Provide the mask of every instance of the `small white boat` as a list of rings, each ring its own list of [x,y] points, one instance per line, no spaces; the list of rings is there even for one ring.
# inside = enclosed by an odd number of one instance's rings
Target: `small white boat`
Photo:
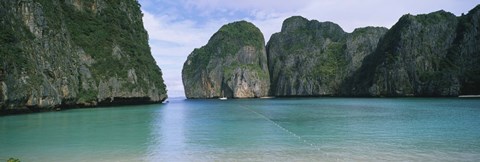
[[[260,99],[271,99],[276,97],[273,96],[263,96],[265,97],[260,97]]]
[[[225,97],[224,92],[224,91],[222,91],[222,95],[223,97],[218,98],[221,100],[227,100],[227,97]]]

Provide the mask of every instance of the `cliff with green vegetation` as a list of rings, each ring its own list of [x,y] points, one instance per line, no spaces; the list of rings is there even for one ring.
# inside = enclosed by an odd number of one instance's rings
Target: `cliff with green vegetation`
[[[343,94],[353,96],[456,96],[464,94],[480,94],[480,71],[479,60],[480,56],[479,43],[480,38],[478,34],[479,27],[478,6],[466,15],[459,17],[444,11],[439,11],[428,14],[420,15],[405,15],[390,29],[380,42],[377,49],[370,55],[365,58],[363,66],[357,71],[355,75],[346,80],[342,87],[344,88]]]
[[[353,74],[362,64],[363,58],[370,54],[375,48],[380,38],[384,35],[387,30],[386,28],[370,27],[360,28],[351,33],[347,33],[337,24],[330,22],[319,22],[315,20],[310,21],[300,16],[295,16],[289,18],[284,21],[281,32],[273,34],[267,45],[267,49],[269,64],[269,72],[271,79],[271,94],[277,96],[313,96],[336,95],[339,93],[340,87],[345,78]]]
[[[282,31],[273,35],[267,45],[267,51],[269,62],[269,73],[271,77],[271,94],[277,96],[320,96],[324,95],[339,96],[451,96],[480,94],[480,66],[479,5],[466,14],[458,17],[449,12],[439,11],[428,14],[416,15],[405,15],[390,29],[369,27],[356,29],[351,33],[345,33],[338,25],[328,22],[309,21],[301,17],[292,17],[284,21]]]
[[[480,94],[480,5],[478,5],[467,14],[460,17],[458,23],[456,30],[457,34],[452,44],[444,61],[445,67],[446,71],[453,72],[453,75],[457,78],[460,85],[460,89],[459,94],[464,95],[476,95]]]
[[[186,98],[216,98],[224,96],[231,98],[249,98],[267,96],[270,82],[268,72],[266,51],[264,45],[265,43],[263,35],[258,28],[249,22],[240,21],[225,25],[218,30],[210,39],[206,45],[193,51],[188,57],[183,67],[182,74],[182,78],[185,89]]]
[[[136,0],[115,1],[101,0],[9,0],[0,2],[0,104],[2,112],[26,109],[34,111],[50,110],[57,107],[83,106],[159,102],[163,101],[167,97],[161,71],[151,55],[148,43],[148,36],[143,26],[142,15],[139,4]]]
[[[239,57],[249,52],[237,52],[244,46],[257,38],[250,32],[235,32],[235,36],[225,36],[224,31],[233,24],[227,25],[214,35],[206,46],[195,50],[189,57],[184,66],[184,81],[187,97],[192,98],[207,98],[220,96],[221,92],[225,91],[228,96],[236,96],[230,93],[235,91],[233,87],[239,87],[231,83],[232,78],[244,78],[258,82],[270,80],[270,86],[269,95],[278,96],[392,96],[452,96],[480,94],[480,4],[467,14],[458,17],[449,12],[439,11],[428,14],[414,15],[409,14],[402,16],[396,24],[390,29],[378,27],[368,27],[355,29],[352,33],[344,32],[340,26],[331,22],[319,22],[315,20],[308,20],[299,16],[290,17],[284,21],[281,31],[272,35],[266,46],[268,65],[268,72],[262,72],[265,63],[260,56],[254,64],[243,61]],[[269,77],[237,77],[237,69],[251,69]],[[263,48],[260,41],[249,46],[259,52]],[[262,35],[257,31],[254,35]]]

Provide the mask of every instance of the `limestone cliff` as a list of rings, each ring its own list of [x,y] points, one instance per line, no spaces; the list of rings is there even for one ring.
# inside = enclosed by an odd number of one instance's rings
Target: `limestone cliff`
[[[457,26],[457,32],[456,36],[444,62],[445,66],[444,71],[452,73],[457,77],[460,84],[460,90],[459,94],[464,95],[476,95],[480,94],[480,4],[473,9],[466,15],[460,17],[459,22]]]
[[[193,51],[188,57],[183,67],[182,76],[185,92],[187,98],[215,98],[223,96],[237,98],[245,98],[260,97],[268,95],[269,85],[270,81],[268,73],[266,50],[264,46],[265,42],[262,34],[259,29],[249,22],[240,21],[225,25],[218,30],[210,39],[206,45]]]
[[[479,82],[478,78],[479,70],[478,61],[479,57],[478,42],[478,37],[475,38],[476,29],[478,32],[478,26],[458,32],[458,18],[453,14],[443,11],[439,11],[433,13],[415,16],[411,15],[405,15],[390,29],[381,41],[374,53],[365,58],[364,64],[352,78],[347,79],[344,85],[345,90],[343,94],[357,96],[457,96],[462,94],[462,87],[478,87]],[[478,18],[470,22],[467,17],[475,15],[472,13],[467,16],[461,18],[469,27],[476,21],[478,25]],[[476,93],[480,92],[476,89]],[[465,36],[470,38],[465,39]]]
[[[345,33],[338,25],[328,22],[309,21],[301,17],[291,17],[284,22],[281,32],[273,35],[267,46],[267,50],[271,80],[271,93],[276,96],[316,96],[323,95],[346,96],[456,96],[464,94],[480,94],[480,40],[479,32],[480,8],[478,5],[467,14],[458,17],[449,12],[439,11],[428,14],[414,15],[405,15],[390,29],[368,27],[357,29],[351,33]]]
[[[269,70],[271,78],[271,94],[277,96],[309,96],[338,95],[341,84],[345,78],[353,74],[362,64],[363,58],[370,54],[375,48],[380,38],[384,35],[387,30],[386,28],[370,27],[360,28],[351,33],[347,33],[338,25],[331,22],[319,22],[315,20],[310,21],[300,16],[295,16],[285,20],[283,24],[281,32],[273,34],[267,45],[267,49],[269,64]]]
[[[31,110],[47,110],[55,107],[72,106],[91,106],[107,104],[115,104],[155,102],[162,102],[166,97],[166,91],[161,72],[150,53],[150,49],[148,45],[148,36],[143,26],[142,15],[138,2],[134,0],[117,1],[95,0],[9,0],[0,2],[0,105],[2,111],[16,110],[27,107]]]
[[[335,23],[311,21],[299,16],[290,17],[284,21],[281,31],[272,35],[266,46],[268,66],[268,77],[254,77],[255,82],[270,80],[270,95],[279,96],[432,96],[453,96],[475,94],[480,94],[480,4],[467,14],[458,17],[449,12],[439,11],[428,14],[414,15],[409,14],[402,16],[396,24],[390,29],[378,27],[368,27],[355,29],[352,33],[344,32],[342,28]],[[220,33],[215,34],[206,46],[195,50],[189,57],[184,66],[184,81],[187,97],[192,98],[202,98],[219,97],[224,90],[227,96],[239,97],[230,92],[239,92],[231,87],[247,87],[245,86],[233,86],[231,80],[239,80],[230,76],[234,72],[238,74],[239,70],[224,70],[242,67],[253,67],[244,65],[237,56],[245,52],[236,52],[244,46],[238,38],[246,37],[253,37],[247,33],[237,32],[237,36],[227,37]],[[265,65],[263,62],[254,67],[261,69]],[[261,43],[250,48],[262,49]],[[223,52],[227,49],[234,50],[229,52]],[[226,55],[223,53],[236,53]],[[252,77],[247,76],[247,81]],[[233,40],[228,38],[237,38]]]

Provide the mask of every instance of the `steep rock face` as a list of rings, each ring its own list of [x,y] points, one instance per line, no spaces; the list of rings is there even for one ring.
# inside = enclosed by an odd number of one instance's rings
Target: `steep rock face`
[[[362,66],[352,78],[346,80],[343,86],[347,89],[343,91],[345,95],[362,96],[454,96],[458,95],[460,87],[458,77],[453,73],[449,72],[445,69],[446,65],[444,61],[451,46],[456,36],[457,17],[449,12],[439,11],[430,14],[413,16],[411,15],[405,15],[392,27],[382,39],[374,53],[366,57]]]
[[[457,77],[460,84],[460,90],[459,94],[464,95],[476,95],[480,94],[480,21],[480,4],[473,9],[466,15],[460,17],[459,22],[457,28],[457,35],[452,46],[449,50],[447,57],[444,62],[445,66],[444,71],[452,73]]]
[[[217,32],[212,36],[207,45],[193,51],[188,57],[183,67],[182,74],[182,78],[185,89],[186,98],[215,98],[223,96],[237,98],[249,98],[266,96],[268,93],[270,78],[269,80],[266,54],[263,36],[259,29],[249,22],[241,21],[225,25]]]
[[[52,1],[38,0],[27,0],[17,1],[0,1],[0,105],[2,111],[21,109],[27,107],[33,110],[45,110],[61,106],[94,106],[100,104],[108,104],[142,102],[160,102],[166,98],[166,91],[161,72],[150,53],[148,42],[148,35],[143,27],[142,16],[138,2],[133,0],[125,1],[81,0]]]
[[[348,76],[352,75],[362,64],[363,58],[368,55],[375,49],[379,39],[388,29],[382,28],[369,27],[356,29],[353,33],[346,33],[339,25],[329,22],[319,22],[315,20],[310,21],[300,16],[295,16],[285,20],[283,24],[281,32],[273,34],[267,45],[268,58],[269,62],[269,70],[271,78],[271,94],[277,96],[305,96],[338,95],[342,81]]]
[[[351,76],[357,70],[362,66],[364,58],[372,53],[377,47],[377,45],[381,37],[383,37],[388,30],[387,28],[379,27],[367,27],[363,28],[359,28],[355,29],[352,33],[347,34],[345,55],[347,62],[347,76]]]

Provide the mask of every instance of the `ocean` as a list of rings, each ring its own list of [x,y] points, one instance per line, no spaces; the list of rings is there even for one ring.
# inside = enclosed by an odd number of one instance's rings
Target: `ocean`
[[[480,99],[442,98],[275,98],[273,99],[242,99],[221,101],[216,99],[200,100],[170,99],[169,103],[161,104],[100,108],[74,109],[61,111],[7,116],[0,117],[0,161],[5,161],[12,156],[26,162],[33,161],[480,161]]]

